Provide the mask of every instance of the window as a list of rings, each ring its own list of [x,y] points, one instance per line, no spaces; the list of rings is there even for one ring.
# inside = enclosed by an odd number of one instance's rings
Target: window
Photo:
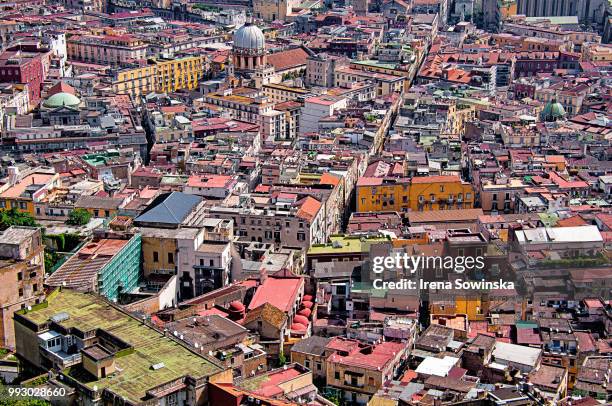
[[[335,372],[334,375],[334,379],[339,380],[340,378],[340,374],[339,372]]]
[[[155,262],[159,262],[159,256],[158,252],[154,251],[153,254],[153,261]]]
[[[306,368],[310,368],[310,362],[309,360],[305,360],[305,364],[304,362]]]
[[[171,252],[170,251],[167,255],[169,265],[170,264],[174,264],[174,254]]]
[[[212,267],[214,266],[214,259],[210,259],[209,262],[209,266]]]
[[[19,297],[23,296],[23,290],[21,287],[18,292]]]
[[[298,241],[305,241],[305,233],[299,232],[298,234],[297,232],[297,237]]]
[[[444,192],[444,185],[440,185],[440,192]]]
[[[17,275],[17,280],[20,281],[23,279],[23,274],[22,272],[18,272]]]

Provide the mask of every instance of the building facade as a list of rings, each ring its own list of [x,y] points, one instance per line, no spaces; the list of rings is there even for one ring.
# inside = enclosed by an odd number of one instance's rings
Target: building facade
[[[45,271],[44,266],[44,246],[42,242],[42,234],[40,229],[27,227],[17,227],[13,226],[4,231],[0,236],[0,347],[15,349],[15,338],[13,320],[13,312],[35,306],[44,300],[43,280]]]

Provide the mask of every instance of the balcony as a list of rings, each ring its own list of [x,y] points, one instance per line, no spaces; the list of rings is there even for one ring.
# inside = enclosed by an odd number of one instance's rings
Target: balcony
[[[55,365],[59,366],[63,369],[79,363],[81,362],[81,353],[69,354],[61,350],[55,352],[45,348],[40,347],[40,351],[42,356],[48,359]]]

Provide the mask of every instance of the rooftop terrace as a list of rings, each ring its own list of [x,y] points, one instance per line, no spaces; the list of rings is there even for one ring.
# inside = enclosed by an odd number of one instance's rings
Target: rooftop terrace
[[[146,390],[187,375],[199,378],[219,373],[222,369],[207,359],[193,352],[136,319],[122,312],[101,298],[91,295],[63,289],[49,295],[46,307],[40,306],[22,316],[37,324],[42,324],[58,313],[65,312],[70,317],[59,323],[66,328],[76,328],[82,331],[89,331],[97,328],[105,330],[133,346],[135,351],[116,357],[117,372],[96,381],[80,367],[76,366],[62,371],[92,390],[96,385],[99,391],[107,389],[133,402],[145,398]],[[161,363],[165,366],[153,370],[152,365]]]

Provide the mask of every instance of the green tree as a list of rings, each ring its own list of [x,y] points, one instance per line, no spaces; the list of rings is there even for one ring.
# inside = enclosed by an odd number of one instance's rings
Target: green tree
[[[85,209],[80,208],[76,208],[71,211],[67,220],[66,224],[78,226],[86,225],[91,219],[91,214]]]
[[[10,208],[12,209],[0,211],[0,230],[4,230],[12,226],[26,226],[35,227],[39,226],[34,217],[28,213],[20,211],[15,208]]]
[[[278,362],[279,366],[282,366],[286,364],[287,362],[286,356],[285,356],[283,352],[282,351],[279,355]]]

